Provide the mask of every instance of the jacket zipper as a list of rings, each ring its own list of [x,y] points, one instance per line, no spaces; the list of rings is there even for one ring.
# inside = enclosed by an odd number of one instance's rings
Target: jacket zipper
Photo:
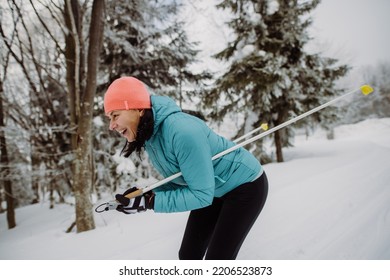
[[[150,147],[153,154],[154,160],[155,161],[151,161],[158,166],[159,172],[161,172],[164,177],[167,177],[167,174],[164,173],[166,173],[164,169],[162,168],[162,164],[159,162],[156,150],[155,149],[151,143],[148,143],[148,144]]]

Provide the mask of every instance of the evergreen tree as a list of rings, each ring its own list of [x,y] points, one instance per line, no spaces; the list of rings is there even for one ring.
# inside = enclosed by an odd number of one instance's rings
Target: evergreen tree
[[[157,0],[159,1],[133,0],[131,1],[116,1],[107,3],[107,16],[103,60],[102,64],[108,66],[105,74],[109,78],[104,88],[115,79],[124,75],[134,75],[153,89],[161,91],[173,97],[181,103],[183,98],[181,89],[190,84],[201,85],[203,79],[211,77],[208,73],[194,73],[188,68],[195,60],[197,54],[196,43],[190,42],[184,30],[184,23],[177,20],[181,5],[176,1]],[[189,92],[195,94],[197,92]]]
[[[238,134],[243,134],[245,130],[258,125],[263,122],[267,122],[271,127],[279,125],[289,119],[323,103],[338,92],[335,88],[335,81],[347,73],[348,67],[344,65],[338,65],[336,60],[305,52],[304,47],[310,39],[307,32],[307,28],[312,22],[307,14],[319,4],[319,0],[310,1],[284,0],[275,1],[269,0],[260,1],[256,0],[224,0],[217,7],[230,11],[233,15],[233,19],[228,23],[230,28],[234,31],[235,37],[224,50],[217,54],[216,58],[230,62],[230,68],[216,80],[215,87],[206,98],[206,105],[211,106],[218,104],[212,114],[214,118],[221,119],[229,113],[243,113],[245,120]],[[273,133],[275,145],[277,162],[283,162],[282,147],[288,145],[288,141],[292,134],[291,127]],[[317,121],[324,121],[335,116],[329,109],[316,114],[311,118]]]

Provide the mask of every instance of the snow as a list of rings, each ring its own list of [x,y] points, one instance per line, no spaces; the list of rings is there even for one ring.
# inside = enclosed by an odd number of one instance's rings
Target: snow
[[[335,140],[328,140],[323,132],[319,131],[308,138],[304,135],[298,135],[295,140],[295,147],[284,150],[286,162],[264,165],[270,182],[270,192],[265,208],[245,241],[237,259],[248,260],[266,259],[271,260],[360,260],[390,259],[390,163],[390,118],[368,120],[352,125],[346,125],[335,128]],[[159,214],[152,211],[133,215],[126,215],[113,211],[95,214],[96,230],[81,233],[64,233],[74,220],[74,206],[67,204],[57,205],[50,211],[48,201],[38,204],[16,209],[17,228],[7,230],[6,214],[0,214],[0,259],[24,260],[47,259],[64,260],[83,259],[94,260],[157,259],[175,260],[177,256],[188,213]],[[113,199],[108,194],[94,205]]]

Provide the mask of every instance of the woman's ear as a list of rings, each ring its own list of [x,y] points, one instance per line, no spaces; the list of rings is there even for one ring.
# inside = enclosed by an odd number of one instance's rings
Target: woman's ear
[[[144,109],[143,109],[139,111],[140,115],[141,118],[144,114]]]

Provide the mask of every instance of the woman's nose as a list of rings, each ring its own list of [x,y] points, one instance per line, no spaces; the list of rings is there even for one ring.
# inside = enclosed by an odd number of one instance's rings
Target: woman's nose
[[[113,120],[110,120],[109,129],[111,130],[115,130],[116,124]]]

